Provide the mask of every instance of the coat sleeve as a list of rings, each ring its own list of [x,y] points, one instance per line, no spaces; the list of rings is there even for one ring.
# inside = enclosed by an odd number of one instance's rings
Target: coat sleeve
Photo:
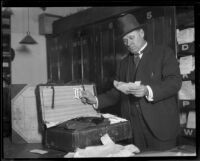
[[[112,88],[112,89],[103,94],[99,95],[98,97],[99,107],[97,108],[101,108],[99,109],[106,107],[114,105],[119,101],[120,94],[119,91],[118,91],[114,88]]]
[[[174,96],[177,94],[181,87],[182,82],[178,62],[172,49],[165,47],[164,50],[161,68],[161,77],[162,77],[160,82],[159,83],[150,85],[152,89],[153,93],[153,103],[160,101],[169,97]]]

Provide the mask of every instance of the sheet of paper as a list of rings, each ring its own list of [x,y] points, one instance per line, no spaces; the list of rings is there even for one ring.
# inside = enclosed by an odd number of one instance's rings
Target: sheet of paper
[[[191,70],[192,72],[195,68],[195,65],[194,58],[191,54],[190,56],[181,57],[179,61],[180,65],[179,63],[180,71],[182,75],[191,73]]]
[[[181,113],[180,116],[180,124],[183,125],[187,123],[187,118],[186,113]]]
[[[101,141],[103,144],[104,145],[111,144],[115,144],[108,134],[106,134],[101,137]]]
[[[183,81],[182,84],[182,86],[180,90],[179,91],[178,96],[179,94],[179,99],[182,100],[195,100],[195,85],[191,83],[193,82],[189,81]]]
[[[40,154],[44,154],[49,152],[44,150],[38,149],[32,149],[34,150],[30,150],[30,152]]]
[[[190,111],[188,115],[187,123],[186,127],[188,128],[192,128],[195,129],[196,127],[196,118],[195,111]]]

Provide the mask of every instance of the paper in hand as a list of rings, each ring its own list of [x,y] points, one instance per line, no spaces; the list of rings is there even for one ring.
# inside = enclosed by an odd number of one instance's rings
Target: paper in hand
[[[113,83],[116,88],[120,91],[126,94],[127,92],[128,94],[128,91],[132,88],[138,87],[141,83],[141,81],[135,81],[134,83],[132,82],[127,83],[125,82],[119,82],[115,80],[114,81]]]
[[[114,85],[116,88],[117,89],[122,92],[126,94],[129,89],[129,87],[128,83],[123,82],[119,82],[114,80]]]

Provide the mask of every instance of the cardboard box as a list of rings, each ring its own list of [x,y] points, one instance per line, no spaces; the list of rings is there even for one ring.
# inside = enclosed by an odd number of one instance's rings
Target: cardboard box
[[[39,15],[39,34],[42,35],[53,34],[53,23],[54,21],[59,19],[63,17],[61,16],[51,14],[43,13]]]

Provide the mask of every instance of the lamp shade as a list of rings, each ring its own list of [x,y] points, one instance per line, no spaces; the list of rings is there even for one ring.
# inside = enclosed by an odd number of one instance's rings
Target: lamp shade
[[[37,42],[31,37],[30,32],[27,32],[27,35],[18,43],[23,44],[37,44]]]
[[[29,7],[28,9],[28,28],[27,35],[18,43],[23,44],[37,44],[37,43],[31,36],[29,30]]]

